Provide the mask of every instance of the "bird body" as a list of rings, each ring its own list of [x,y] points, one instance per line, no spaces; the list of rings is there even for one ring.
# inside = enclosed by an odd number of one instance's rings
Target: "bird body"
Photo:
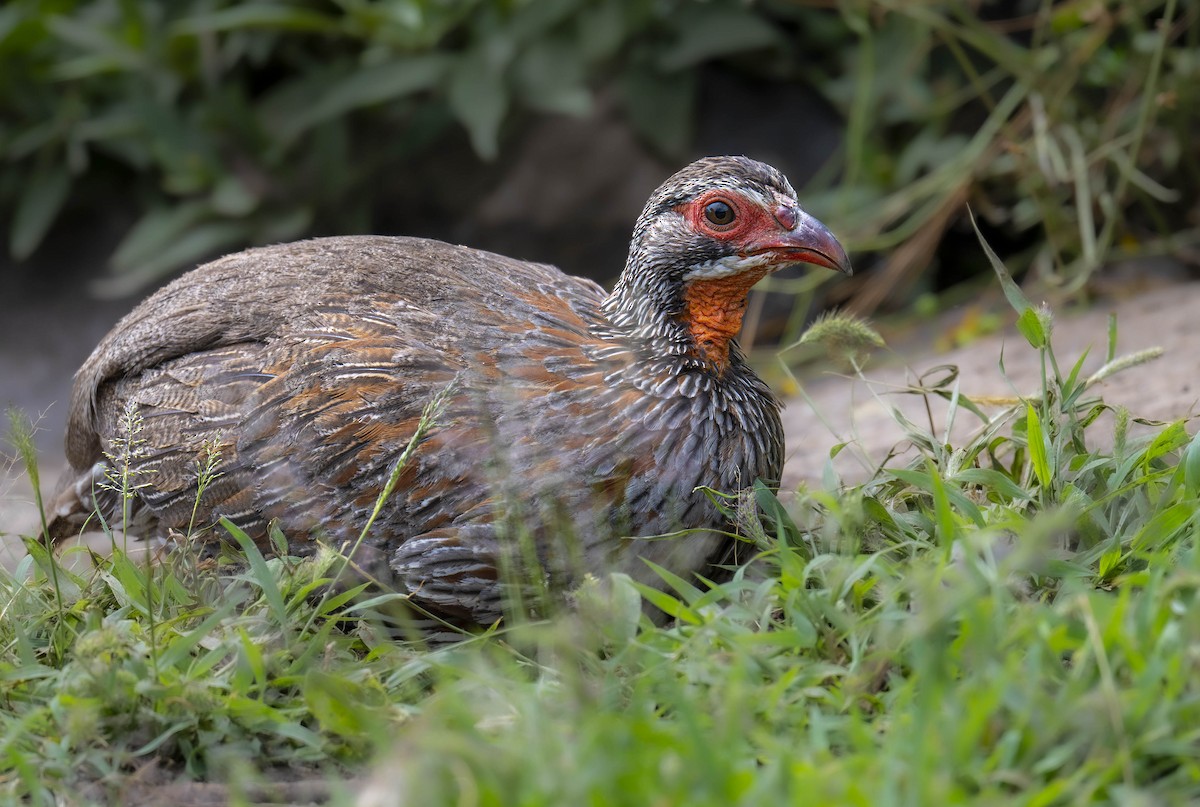
[[[820,224],[804,241],[785,226],[795,211],[772,214],[788,243],[756,254],[741,237],[735,248],[705,253],[694,232],[713,189],[746,220],[759,196],[792,211],[794,194],[778,172],[743,158],[712,158],[685,169],[656,192],[640,219],[625,272],[613,293],[551,267],[424,239],[367,236],[326,238],[249,250],[204,265],[154,293],[111,331],[76,375],[66,439],[70,471],[56,500],[50,534],[57,539],[78,531],[83,514],[99,505],[111,522],[118,511],[93,489],[122,446],[139,480],[134,510],[144,528],[161,533],[228,518],[267,548],[268,525],[275,521],[302,554],[316,535],[343,546],[362,532],[431,400],[443,395],[444,407],[403,466],[355,561],[438,617],[462,624],[490,624],[503,613],[505,563],[532,564],[552,579],[570,584],[583,572],[623,571],[645,582],[658,581],[643,558],[684,575],[700,571],[728,550],[724,518],[698,486],[733,492],[758,480],[778,481],[784,452],[778,400],[748,366],[735,340],[749,286],[778,266],[776,255],[848,269],[844,254]],[[197,500],[200,455],[216,451],[218,475]],[[140,424],[134,443],[121,433],[132,411]]]

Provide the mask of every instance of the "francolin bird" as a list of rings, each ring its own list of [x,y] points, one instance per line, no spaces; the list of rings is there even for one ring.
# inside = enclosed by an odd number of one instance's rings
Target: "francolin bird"
[[[752,370],[736,341],[751,286],[782,267],[805,262],[850,274],[848,256],[826,227],[803,211],[786,177],[772,167],[743,157],[711,157],[686,166],[652,194],[636,223],[625,267],[612,292],[551,267],[430,240],[401,237],[333,237],[247,250],[198,267],[144,300],[104,338],[75,376],[65,445],[71,468],[54,501],[49,533],[55,540],[76,534],[94,509],[120,527],[120,498],[100,486],[117,451],[135,480],[130,531],[152,537],[200,526],[200,542],[216,543],[224,533],[214,522],[226,516],[267,551],[269,524],[278,523],[295,554],[310,554],[319,538],[346,547],[359,536],[429,402],[448,389],[443,410],[416,445],[353,562],[408,597],[426,616],[458,625],[491,624],[503,614],[508,563],[567,587],[587,573],[623,572],[658,588],[664,585],[643,558],[688,578],[729,556],[728,522],[700,487],[729,492],[780,479],[784,447],[778,400]],[[199,459],[206,448],[218,452],[215,478],[196,503]],[[124,431],[135,420],[139,426],[132,445]]]

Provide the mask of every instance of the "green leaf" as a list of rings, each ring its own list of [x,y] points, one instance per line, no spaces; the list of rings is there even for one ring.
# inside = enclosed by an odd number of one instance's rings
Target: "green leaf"
[[[613,57],[618,53],[626,35],[624,15],[619,2],[612,1],[596,5],[590,4],[575,15],[576,36],[581,57],[585,61],[589,63],[599,62]]]
[[[614,572],[609,574],[610,598],[612,605],[611,618],[606,626],[607,631],[613,638],[631,642],[636,635],[642,612],[642,599],[632,579],[623,573]]]
[[[1109,580],[1115,573],[1119,571],[1124,554],[1119,547],[1114,547],[1104,552],[1099,561],[1098,566],[1098,577],[1103,580]]]
[[[662,73],[647,65],[634,65],[625,71],[621,84],[621,91],[627,115],[636,132],[665,155],[679,156],[685,153],[692,139],[693,114],[697,88],[695,73],[689,71],[667,74]]]
[[[159,654],[158,662],[160,669],[185,668],[185,660],[190,658],[192,650],[204,640],[212,638],[221,622],[232,612],[237,604],[236,600],[230,598],[225,600],[202,621],[187,633],[172,638],[164,651]]]
[[[452,60],[446,54],[432,53],[392,60],[378,65],[366,66],[352,65],[334,78],[308,79],[291,83],[265,100],[262,105],[263,126],[277,134],[283,148],[315,126],[343,116],[356,109],[389,102],[433,87],[441,81],[450,67]]]
[[[1049,462],[1047,440],[1039,417],[1032,404],[1027,404],[1027,439],[1034,471],[1040,485],[1044,490],[1049,491],[1052,483],[1052,475]]]
[[[253,240],[257,243],[275,243],[295,240],[303,235],[311,226],[314,215],[313,210],[307,207],[300,207],[289,211],[281,211],[276,213],[270,218],[264,221],[256,221],[256,225],[253,231]]]
[[[1019,316],[1016,323],[1018,329],[1032,347],[1039,348],[1045,347],[1047,342],[1046,335],[1041,320],[1034,308],[1026,308]]]
[[[209,214],[210,209],[205,202],[186,202],[181,204],[149,208],[125,235],[110,258],[113,268],[120,272],[127,272],[160,253]]]
[[[343,606],[358,599],[362,593],[371,586],[367,582],[350,588],[334,596],[323,599],[319,602],[319,616],[332,618],[338,616],[337,612]],[[332,581],[322,578],[300,588],[292,597],[291,603],[299,605],[319,590],[325,589]],[[377,602],[381,598],[374,598]],[[389,595],[381,595],[385,598]]]
[[[336,32],[339,26],[334,18],[298,7],[294,4],[256,3],[239,3],[217,11],[194,15],[180,20],[172,25],[170,31],[173,36],[203,34],[254,28],[266,28],[297,31]]]
[[[579,51],[573,44],[560,39],[535,42],[521,54],[515,65],[515,76],[523,98],[530,107],[547,112],[579,116],[586,114],[591,109],[591,94],[587,87],[585,74]]]
[[[1177,421],[1172,423],[1158,434],[1146,449],[1141,459],[1142,466],[1149,472],[1151,463],[1169,453],[1177,450],[1190,441],[1183,422]]]
[[[695,625],[701,624],[701,618],[678,599],[658,589],[631,579],[632,585],[639,591],[643,598],[673,618]]]
[[[0,10],[0,44],[3,44],[5,40],[18,25],[24,21],[25,10],[19,7],[13,6],[9,6]]]
[[[977,526],[982,527],[985,522],[980,508],[959,490],[952,486],[946,486],[937,475],[937,470],[934,468],[923,471],[904,469],[888,469],[885,473],[910,485],[934,495],[944,495],[953,506],[963,513]],[[937,488],[941,489],[941,494],[934,493]]]
[[[16,209],[10,227],[9,254],[18,261],[28,258],[41,243],[53,222],[58,216],[68,196],[71,183],[70,175],[65,165],[56,164],[43,167],[26,181],[24,189],[17,202]]]
[[[373,716],[374,708],[369,702],[368,694],[362,685],[343,676],[332,675],[313,667],[306,672],[303,683],[303,695],[305,703],[324,729],[343,736],[358,736],[367,732],[379,722]]]
[[[171,271],[213,256],[247,242],[254,228],[250,221],[211,221],[194,226],[169,243],[158,253],[143,259],[140,263],[121,265],[122,272],[119,276],[98,279],[91,284],[96,294],[103,297],[121,296],[136,291],[152,280],[159,278]]]
[[[248,215],[256,209],[260,200],[260,195],[239,177],[232,174],[221,178],[217,183],[210,196],[210,203],[214,211],[222,216],[235,217],[243,217]]]
[[[658,54],[658,66],[664,71],[673,72],[692,67],[716,57],[761,49],[778,44],[781,40],[780,34],[761,14],[747,6],[704,4],[696,4],[685,14],[680,14],[675,18],[679,27],[676,41]]]
[[[958,525],[951,508],[946,486],[932,460],[926,459],[926,469],[931,483],[930,487],[932,496],[937,524],[937,532],[943,544],[947,546],[958,537],[959,532]]]
[[[113,30],[81,15],[58,14],[47,18],[47,26],[60,41],[68,46],[64,51],[75,56],[57,63],[52,68],[51,74],[55,79],[68,80],[90,77],[98,74],[119,71],[134,71],[145,68],[144,54],[115,35]]]
[[[561,22],[578,13],[580,6],[589,4],[590,0],[539,0],[532,2],[513,4],[514,11],[504,30],[504,35],[515,43],[532,43],[547,38],[551,30]],[[481,20],[478,16],[474,21],[477,26],[477,36],[481,35],[486,38],[496,37],[497,33],[494,26],[486,24],[481,25]]]
[[[1200,433],[1197,433],[1190,441],[1183,455],[1184,475],[1184,481],[1185,489],[1189,497],[1194,498],[1200,495]]]
[[[1062,385],[1063,393],[1068,401],[1073,401],[1083,391],[1083,387],[1078,387],[1077,384],[1083,366],[1090,353],[1090,347],[1088,347],[1081,354],[1073,366],[1067,378]]]
[[[648,566],[665,582],[691,606],[705,594],[699,589],[679,576],[646,558],[641,559]]]
[[[247,669],[256,685],[257,692],[261,694],[267,686],[267,674],[261,647],[248,635],[244,628],[239,627],[237,632],[244,662]]]
[[[632,579],[627,574],[612,572],[603,580],[588,575],[574,593],[576,610],[588,624],[593,624],[613,646],[619,646],[632,641],[635,637],[642,619],[642,598]]]
[[[799,541],[801,533],[798,527],[779,499],[776,493],[769,488],[760,480],[756,480],[753,487],[756,503],[766,516],[775,522],[776,530],[776,536],[786,541]]]
[[[220,520],[221,526],[232,536],[242,549],[250,566],[250,574],[247,578],[261,589],[272,614],[278,625],[287,625],[287,609],[274,576],[257,546],[241,528],[227,518],[223,516]]]
[[[1007,500],[1024,500],[1032,498],[1032,494],[1021,487],[1005,474],[994,469],[976,468],[972,468],[961,471],[953,477],[953,481],[960,484],[970,484],[977,485],[987,491],[994,491]]]
[[[453,69],[448,90],[448,102],[452,111],[467,130],[474,150],[482,159],[491,160],[497,156],[499,148],[499,131],[508,107],[508,91],[503,80],[505,64],[499,62],[504,59],[490,51],[496,50],[478,47],[464,55]]]
[[[986,241],[978,226],[972,211],[968,208],[970,219],[978,240],[999,280],[1003,291],[1011,307],[1021,315],[1032,308],[1031,304],[1014,280],[1002,262]]]
[[[1195,500],[1177,502],[1167,509],[1156,514],[1138,530],[1131,542],[1131,548],[1140,550],[1153,548],[1169,540],[1178,532],[1192,522],[1198,512]]]
[[[877,498],[868,496],[862,500],[864,513],[883,528],[890,531],[899,531],[898,525],[895,519],[887,509]]]

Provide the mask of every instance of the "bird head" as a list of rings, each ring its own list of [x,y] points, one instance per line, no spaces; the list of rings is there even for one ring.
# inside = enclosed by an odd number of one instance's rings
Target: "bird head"
[[[773,167],[744,157],[708,157],[693,163],[666,180],[651,196],[636,224],[626,268],[606,307],[611,316],[624,308],[624,317],[646,337],[656,328],[681,333],[696,355],[722,369],[728,363],[729,343],[739,332],[749,289],[766,275],[790,265],[807,263],[851,274],[851,265],[843,248],[822,223],[802,210],[788,180]]]

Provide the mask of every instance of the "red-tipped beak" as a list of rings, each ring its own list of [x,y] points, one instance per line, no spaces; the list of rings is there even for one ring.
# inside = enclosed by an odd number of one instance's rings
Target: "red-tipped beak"
[[[787,231],[774,233],[752,242],[746,252],[747,256],[771,252],[774,258],[773,262],[781,266],[797,263],[808,263],[839,271],[849,276],[853,274],[852,266],[844,249],[823,223],[797,208],[788,208],[779,212],[776,217],[784,226],[792,225]]]

